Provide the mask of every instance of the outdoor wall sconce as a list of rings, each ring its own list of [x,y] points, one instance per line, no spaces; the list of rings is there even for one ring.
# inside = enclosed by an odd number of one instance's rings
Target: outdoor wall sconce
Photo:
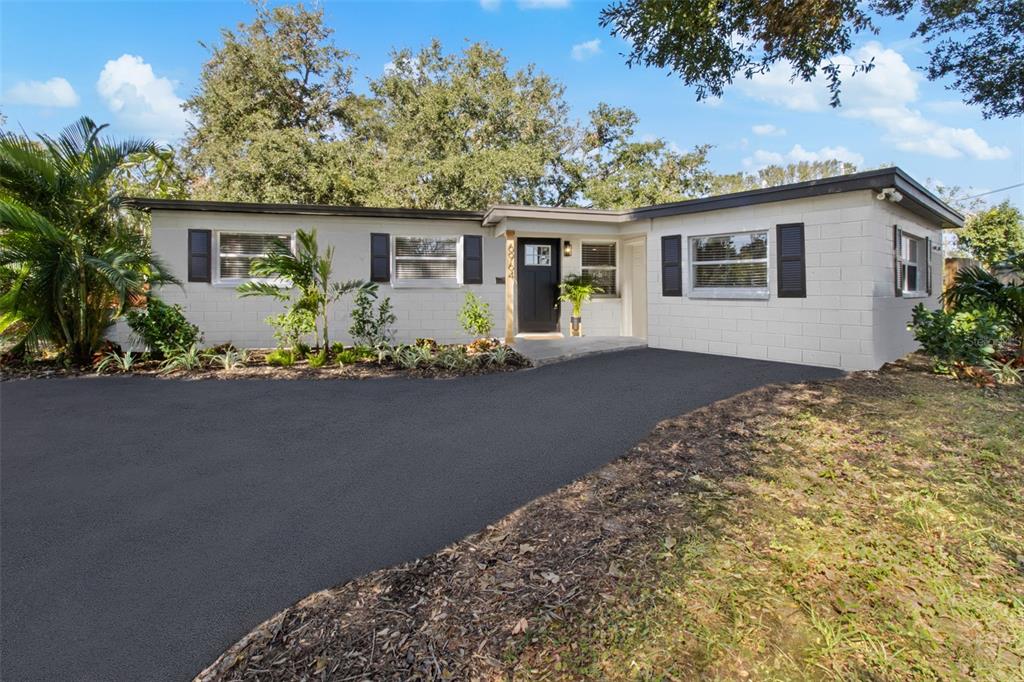
[[[572,257],[572,243],[568,240],[564,241],[563,253],[565,257]]]

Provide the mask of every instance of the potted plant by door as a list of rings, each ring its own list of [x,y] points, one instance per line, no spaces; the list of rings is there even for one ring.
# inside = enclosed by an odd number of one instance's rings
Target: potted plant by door
[[[589,300],[595,293],[603,293],[603,289],[597,286],[591,277],[587,275],[568,275],[560,284],[560,301],[571,303],[572,307],[572,314],[570,320],[570,330],[571,336],[582,336],[582,305]]]

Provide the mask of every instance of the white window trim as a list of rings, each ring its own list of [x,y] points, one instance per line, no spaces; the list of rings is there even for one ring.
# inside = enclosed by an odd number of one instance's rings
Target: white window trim
[[[615,269],[615,286],[616,292],[614,295],[604,294],[594,294],[590,301],[615,301],[621,299],[620,262],[621,249],[619,240],[611,239],[580,239],[580,274],[584,273],[583,256],[583,251],[585,244],[614,244],[616,265],[612,268],[598,266],[594,269]]]
[[[216,273],[211,284],[216,287],[233,288],[247,282],[256,282],[273,284],[281,288],[291,288],[293,283],[277,278],[224,278],[220,277],[221,263],[220,239],[222,234],[260,235],[261,236],[282,234],[278,232],[265,232],[246,230],[226,230],[214,230],[213,249]],[[289,232],[289,248],[294,253],[296,247],[295,243],[296,237],[294,232]]]
[[[463,236],[447,234],[442,235],[404,234],[392,234],[390,248],[391,256],[391,287],[399,289],[403,288],[412,289],[444,289],[459,288],[463,286]],[[453,280],[448,278],[440,279],[426,279],[414,280],[397,278],[397,257],[396,241],[400,238],[411,238],[454,239],[456,243],[456,276]],[[439,258],[436,260],[449,260]]]
[[[771,282],[771,254],[772,250],[771,229],[748,229],[708,234],[702,234],[689,236],[687,253],[688,265],[687,271],[688,283],[688,298],[695,299],[723,299],[762,300],[770,298]],[[766,234],[766,255],[764,259],[755,259],[744,261],[729,260],[723,261],[699,261],[700,265],[726,264],[739,262],[764,263],[766,267],[766,287],[695,287],[695,268],[698,263],[694,256],[694,241],[698,239],[760,233]]]
[[[912,263],[908,260],[909,248],[903,251],[900,260],[901,267],[911,264],[917,269],[917,282],[918,288],[912,290],[907,288],[908,279],[904,273],[902,279],[902,298],[928,298],[926,278],[929,274],[929,268],[922,263],[921,258],[923,253],[925,258],[930,258],[930,254],[926,253],[927,249],[927,239],[904,230],[901,234],[901,238],[917,242],[918,260]]]

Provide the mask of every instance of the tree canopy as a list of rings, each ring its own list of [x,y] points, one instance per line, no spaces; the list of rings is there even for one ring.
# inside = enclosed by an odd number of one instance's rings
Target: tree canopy
[[[842,79],[872,68],[872,63],[861,63],[843,73],[835,57],[849,53],[858,34],[877,32],[879,19],[918,22],[910,36],[920,38],[929,46],[928,79],[950,78],[967,103],[980,106],[985,117],[1015,117],[1024,113],[1024,3],[1019,0],[868,0],[821,0],[817,2],[781,2],[777,0],[615,0],[601,12],[601,24],[631,44],[628,63],[670,69],[696,89],[698,99],[721,96],[725,87],[739,77],[751,78],[781,63],[792,66],[794,77],[809,81],[821,72],[826,78],[834,106],[839,105]]]
[[[448,53],[437,40],[419,51],[396,50],[382,75],[368,80],[366,94],[353,92],[349,55],[334,44],[331,30],[324,25],[322,11],[297,6],[257,7],[257,19],[223,35],[203,69],[199,89],[186,105],[195,118],[184,150],[196,197],[239,201],[323,203],[451,209],[479,209],[494,203],[620,207],[696,197],[708,191],[707,145],[682,152],[664,139],[636,140],[637,115],[628,109],[599,104],[584,122],[572,119],[562,85],[531,65],[513,71],[503,53],[482,43],[469,44],[460,52]]]
[[[203,66],[198,91],[184,104],[195,120],[185,140],[185,154],[195,181],[195,193],[198,197],[245,201],[329,203],[345,191],[334,185],[335,175],[322,170],[331,167],[330,156],[337,129],[345,124],[349,108],[352,74],[348,54],[332,43],[332,30],[323,23],[323,9],[308,10],[301,5],[268,7],[258,3],[254,22],[221,32],[222,44],[211,48],[211,57]]]
[[[963,227],[956,232],[959,245],[966,248],[970,253],[987,267],[991,267],[996,264],[1004,261],[1014,254],[1024,253],[1024,214],[1007,200],[995,206],[969,214]]]
[[[714,194],[721,194],[744,191],[820,179],[858,172],[855,164],[834,159],[818,161],[803,161],[791,163],[783,166],[773,164],[753,172],[740,172],[732,174],[715,175],[712,182]]]

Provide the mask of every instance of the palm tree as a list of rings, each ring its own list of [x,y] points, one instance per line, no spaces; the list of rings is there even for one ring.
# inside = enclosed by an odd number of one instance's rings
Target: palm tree
[[[292,304],[293,309],[309,311],[318,322],[317,348],[329,349],[328,306],[342,296],[366,285],[364,281],[354,280],[339,283],[331,281],[334,247],[328,247],[322,256],[319,251],[316,230],[309,231],[296,230],[297,249],[294,253],[287,244],[280,241],[275,242],[267,255],[253,260],[250,265],[250,276],[276,281],[249,281],[236,288],[242,297],[255,296],[269,296]],[[298,290],[298,298],[292,302],[292,289]]]
[[[122,210],[123,195],[115,188],[113,178],[120,167],[138,154],[156,154],[159,149],[150,141],[130,140],[114,143],[99,138],[103,128],[85,116],[63,130],[56,138],[42,135],[35,141],[15,133],[0,132],[0,269],[9,288],[0,295],[0,334],[14,335],[18,348],[26,350],[52,346],[76,363],[88,363],[101,346],[107,329],[126,309],[132,298],[145,295],[151,285],[177,282],[151,252],[145,235],[131,224]]]
[[[1005,276],[999,277],[978,266],[967,267],[957,272],[953,283],[944,294],[946,301],[954,308],[976,307],[991,307],[1006,321],[1016,341],[1018,358],[1024,359],[1024,253],[1018,253],[996,266]]]
[[[559,301],[572,303],[571,336],[582,336],[582,305],[589,301],[594,294],[603,293],[603,289],[597,286],[594,280],[587,274],[577,275],[573,274],[566,277],[559,285],[560,290]]]

